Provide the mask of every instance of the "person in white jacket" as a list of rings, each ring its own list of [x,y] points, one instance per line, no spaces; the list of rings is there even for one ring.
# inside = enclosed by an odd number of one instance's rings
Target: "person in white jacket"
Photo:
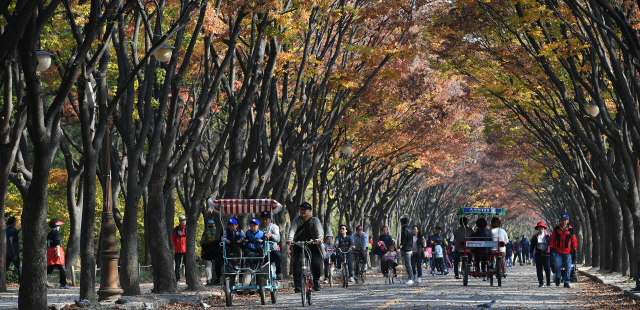
[[[493,241],[503,241],[505,245],[509,242],[509,238],[507,233],[501,226],[501,220],[497,217],[493,217],[491,221],[491,233]],[[506,246],[504,246],[499,248],[501,257],[502,269],[503,277],[506,277],[505,257],[506,253]],[[498,248],[492,248],[492,251],[496,251]]]

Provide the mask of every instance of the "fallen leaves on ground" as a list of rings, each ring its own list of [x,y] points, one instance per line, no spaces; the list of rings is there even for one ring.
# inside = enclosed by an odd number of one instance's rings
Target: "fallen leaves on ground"
[[[258,292],[252,295],[246,293],[242,295],[233,294],[233,301],[234,309],[249,309],[260,305],[260,296]],[[177,309],[184,310],[197,310],[203,309],[199,304],[199,302],[170,302],[170,303],[158,309],[159,310],[173,310]],[[222,295],[212,296],[202,300],[213,307],[209,309],[226,308],[225,303],[225,294],[220,294]],[[291,288],[282,288],[277,291],[278,296],[282,296],[279,294],[293,294],[295,289]],[[266,291],[266,302],[270,304],[271,303],[270,292]]]
[[[616,291],[610,286],[599,283],[586,277],[581,277],[579,286],[575,286],[579,289],[578,295],[582,297],[580,306],[585,308],[594,309],[636,309],[640,308],[640,303],[620,291]]]

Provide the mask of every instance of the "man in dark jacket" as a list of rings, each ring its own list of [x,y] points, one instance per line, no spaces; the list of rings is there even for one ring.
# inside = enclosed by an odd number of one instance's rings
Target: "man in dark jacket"
[[[519,261],[520,266],[524,265],[523,264],[521,252],[521,246],[520,237],[517,237],[516,240],[517,241],[513,243],[514,256],[513,263],[515,266],[516,261]]]
[[[413,244],[413,234],[411,229],[408,224],[409,224],[409,218],[402,218],[400,221],[402,227],[401,234],[401,240],[400,245],[398,250],[401,254],[402,260],[406,270],[408,279],[406,284],[410,285],[414,283],[413,281],[413,277],[411,261],[412,252]]]
[[[481,218],[476,221],[477,230],[472,234],[472,240],[477,241],[493,241],[492,236],[490,230],[487,229],[488,224],[485,218]],[[486,272],[487,268],[488,256],[490,252],[490,248],[476,248],[472,250],[475,256],[475,266],[476,270],[481,270],[481,272]],[[486,281],[487,277],[483,277],[483,281]]]
[[[571,266],[572,262],[572,253],[577,251],[577,239],[572,227],[569,224],[569,215],[565,213],[560,216],[560,224],[554,228],[553,232],[550,239],[550,246],[553,250],[555,255],[554,256],[555,280],[556,286],[559,286],[561,278],[562,276],[564,279],[564,287],[569,288]],[[563,274],[560,273],[561,266],[565,268]]]
[[[529,264],[530,256],[529,257],[530,251],[530,243],[528,239],[523,235],[520,244],[521,244],[522,256],[522,261],[525,265]]]
[[[5,270],[8,271],[10,264],[13,263],[18,275],[18,282],[19,284],[21,271],[20,268],[20,259],[19,236],[18,231],[16,228],[16,218],[12,216],[8,219],[6,231],[6,245]]]

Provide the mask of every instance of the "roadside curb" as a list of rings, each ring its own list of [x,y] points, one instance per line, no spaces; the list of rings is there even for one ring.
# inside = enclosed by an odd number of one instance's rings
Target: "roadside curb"
[[[614,290],[623,292],[626,295],[636,300],[640,301],[640,294],[629,291],[636,286],[632,282],[628,283],[623,283],[623,281],[628,280],[630,277],[620,275],[622,273],[616,273],[600,274],[600,272],[596,270],[593,270],[589,267],[582,267],[583,269],[578,269],[579,273],[593,280],[603,284],[611,286]]]

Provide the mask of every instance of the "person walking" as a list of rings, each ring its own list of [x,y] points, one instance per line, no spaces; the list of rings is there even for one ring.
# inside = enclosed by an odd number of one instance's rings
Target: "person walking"
[[[435,245],[436,247],[435,241],[439,241],[439,244],[444,247],[446,247],[445,237],[442,233],[442,228],[438,225],[435,230],[435,234],[430,236],[429,241],[429,245],[432,249],[432,253],[435,253]],[[431,269],[434,270],[434,265],[435,261],[436,260],[432,259],[430,265]],[[448,271],[445,264],[444,271],[444,275],[448,274]]]
[[[569,218],[568,214],[564,213],[561,216],[559,225],[555,227],[550,238],[550,246],[554,253],[555,280],[556,286],[560,285],[561,278],[564,278],[564,288],[570,288],[570,275],[572,260],[572,252],[577,251],[577,239],[573,229],[569,223]],[[565,268],[561,275],[561,267]]]
[[[461,258],[464,254],[464,246],[460,246],[460,242],[465,240],[469,238],[473,235],[473,230],[468,225],[468,219],[465,217],[461,217],[459,221],[460,226],[454,231],[454,241],[453,241],[455,253],[454,254],[454,259],[453,266],[456,279],[460,279],[460,265]]]
[[[504,242],[505,244],[509,242],[509,238],[507,233],[501,226],[501,220],[497,217],[493,217],[491,221],[491,230],[492,240],[495,241]],[[506,252],[506,246],[499,248],[500,255],[502,256],[501,265],[503,277],[507,277],[505,260]],[[492,247],[491,251],[497,251],[498,248],[493,248]]]
[[[19,235],[17,228],[17,221],[15,216],[13,216],[8,219],[7,223],[6,234],[6,244],[5,267],[5,277],[10,265],[13,264],[17,272],[18,278],[18,285],[20,282],[21,267],[20,258]]]
[[[411,258],[412,257],[413,243],[412,245],[413,234],[411,228],[409,228],[409,218],[403,218],[400,220],[401,226],[401,240],[399,248],[397,251],[401,254],[402,261],[405,267],[407,275],[407,279],[406,284],[410,285],[414,283],[413,278]]]
[[[271,262],[275,264],[276,270],[276,279],[281,281],[283,277],[282,272],[282,255],[280,249],[279,243],[281,238],[280,233],[279,226],[271,222],[271,212],[267,211],[263,211],[261,214],[261,222],[260,230],[264,232],[264,235],[267,241],[275,242],[275,245],[272,245],[270,249],[270,258]]]
[[[530,263],[530,255],[529,257],[530,251],[530,243],[528,239],[523,235],[520,243],[521,245],[522,262],[526,265]]]
[[[512,262],[513,256],[513,245],[512,241],[510,241],[505,245],[506,251],[505,256],[505,260],[507,267],[512,267],[513,265],[513,260]]]
[[[215,224],[213,220],[209,220],[207,223],[206,228],[203,232],[201,239],[201,256],[204,261],[205,265],[205,269],[206,285],[214,285],[212,268],[214,264],[215,256],[215,251],[216,246],[216,238],[215,240],[216,231]],[[220,274],[219,270],[216,270],[218,274]]]
[[[513,245],[514,253],[515,253],[513,262],[515,266],[516,261],[519,261],[520,266],[522,266],[523,265],[521,252],[521,248],[520,237],[516,237],[516,240],[514,244]]]
[[[353,256],[350,251],[354,245],[353,240],[348,234],[347,225],[341,225],[339,229],[339,235],[336,239],[335,245],[336,249],[341,249],[336,253],[337,265],[337,269],[336,274],[339,275],[343,272],[349,272],[349,282],[355,282],[353,275]],[[341,270],[343,259],[345,254],[347,259],[347,264],[348,270]]]
[[[412,273],[414,277],[414,281],[418,283],[422,283],[422,267],[423,253],[426,247],[426,240],[419,231],[418,226],[414,225],[412,228],[412,254],[411,259]]]
[[[49,223],[51,230],[47,236],[47,278],[49,278],[53,272],[54,268],[58,269],[60,277],[60,289],[67,289],[71,288],[67,284],[66,278],[65,259],[65,254],[62,248],[62,238],[60,232],[60,226],[65,224],[56,218],[52,218]]]
[[[304,201],[299,207],[299,216],[295,217],[291,222],[291,226],[288,235],[287,245],[291,245],[293,241],[308,241],[312,240],[316,242],[308,247],[311,253],[311,269],[313,277],[313,290],[317,292],[321,289],[319,282],[322,272],[322,268],[324,253],[324,249],[322,246],[324,235],[323,227],[319,219],[311,216],[312,205]],[[292,261],[291,265],[293,270],[295,292],[299,293],[301,289],[302,263],[304,254],[301,247],[295,246],[293,252],[289,249],[289,254],[292,254]]]
[[[536,269],[539,283],[539,287],[544,287],[543,276],[543,268],[546,275],[546,286],[550,286],[550,250],[551,252],[550,241],[551,235],[545,231],[546,227],[544,222],[538,222],[535,228],[538,232],[533,235],[531,241],[531,246],[530,251],[534,256]]]
[[[185,215],[179,215],[179,225],[174,228],[172,235],[172,240],[174,248],[175,270],[176,279],[176,283],[178,283],[180,279],[180,265],[184,260],[186,252],[186,224],[187,220]]]

